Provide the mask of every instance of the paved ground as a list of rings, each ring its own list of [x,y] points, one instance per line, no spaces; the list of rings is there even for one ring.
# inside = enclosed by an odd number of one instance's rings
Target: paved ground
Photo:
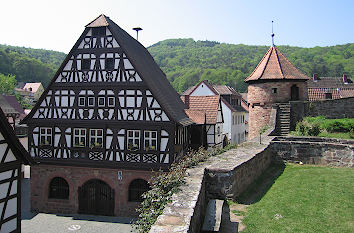
[[[38,213],[40,214],[30,212],[29,192],[29,167],[25,165],[25,178],[22,182],[22,215],[21,228],[23,233],[62,233],[67,232],[90,233],[102,232],[107,233],[113,232],[117,233],[126,233],[130,232],[132,228],[130,224],[132,218],[126,218],[102,216],[81,215],[77,214],[71,215],[48,214]]]

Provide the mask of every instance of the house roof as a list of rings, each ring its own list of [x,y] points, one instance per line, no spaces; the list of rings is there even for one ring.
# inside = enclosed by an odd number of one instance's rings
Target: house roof
[[[26,83],[23,88],[25,90],[29,91],[33,93],[36,93],[42,84],[39,82],[37,83]],[[31,91],[30,89],[31,87]]]
[[[231,87],[226,85],[212,85],[212,86],[216,91],[219,95],[235,95],[240,96],[240,94],[235,90]]]
[[[20,114],[20,112],[15,109],[8,101],[5,97],[4,95],[0,95],[0,107],[1,107],[3,112],[7,115],[8,114]]]
[[[307,80],[310,78],[304,74],[295,67],[275,46],[269,47],[269,49],[250,76],[245,79],[245,82],[253,81],[266,80]]]
[[[11,96],[3,95],[3,96],[10,106],[11,106],[20,114],[19,119],[23,119],[24,118],[26,114],[25,114],[24,110],[18,101],[17,102],[16,96]]]
[[[187,106],[188,104],[189,108],[185,110],[185,111],[191,120],[192,119],[194,123],[199,124],[216,124],[217,122],[217,117],[220,101],[220,96],[216,95],[217,96],[189,96],[189,99],[184,101],[188,101]]]
[[[168,116],[174,121],[182,125],[188,125],[193,123],[184,112],[185,106],[179,97],[178,93],[173,88],[162,71],[156,63],[153,58],[144,46],[132,37],[115,23],[106,16],[102,14],[93,21],[87,25],[85,30],[80,38],[76,43],[62,65],[60,69],[66,64],[64,64],[75,50],[79,44],[79,40],[87,33],[88,28],[107,26],[123,51],[126,55],[138,73],[140,77],[142,77],[144,81],[147,85]],[[30,118],[33,114],[30,113],[24,120],[23,122]],[[57,72],[50,85],[52,84],[59,73]],[[36,103],[35,109],[38,106],[43,98]],[[48,87],[45,92],[49,91]]]
[[[33,164],[34,162],[33,160],[15,135],[13,130],[8,122],[7,118],[6,117],[1,107],[0,110],[0,131],[3,136],[10,147],[14,153],[15,157],[21,161],[26,164]]]
[[[315,79],[317,80],[311,79],[307,82],[308,89],[309,88],[354,88],[354,84],[352,80],[348,77],[347,79],[347,83],[344,82],[343,77],[319,77]]]

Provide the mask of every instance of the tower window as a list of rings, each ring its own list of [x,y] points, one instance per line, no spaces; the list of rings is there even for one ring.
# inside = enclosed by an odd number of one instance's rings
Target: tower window
[[[69,195],[69,186],[66,180],[60,177],[56,177],[52,179],[49,186],[49,198],[64,199],[68,199]]]
[[[108,70],[113,70],[114,68],[114,59],[112,58],[106,58],[105,61],[105,69]]]
[[[272,93],[275,94],[277,93],[277,88],[272,88]]]
[[[92,28],[92,35],[95,36],[102,36],[106,35],[106,27],[94,27],[96,28]]]
[[[82,62],[82,68],[81,66],[82,70],[89,70],[90,68],[91,63],[90,59],[83,59]]]
[[[325,99],[332,99],[332,93],[325,93]]]

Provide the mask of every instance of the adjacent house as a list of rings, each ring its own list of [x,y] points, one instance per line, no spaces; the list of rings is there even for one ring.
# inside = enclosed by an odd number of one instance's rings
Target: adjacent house
[[[16,137],[13,130],[9,124],[7,119],[1,107],[0,109],[0,184],[0,213],[2,213],[0,219],[0,232],[21,232],[21,164],[32,164],[33,161]]]
[[[190,135],[191,140],[190,144],[191,148],[196,149],[202,146],[208,148],[222,147],[226,145],[226,142],[222,143],[225,138],[223,136],[223,114],[221,100],[221,96],[190,96],[186,95],[181,97],[185,104],[187,108],[185,111],[189,117],[195,124],[191,126]]]
[[[44,212],[73,213],[109,215],[134,215],[142,193],[149,189],[149,182],[154,170],[161,169],[165,170],[188,148],[188,131],[192,122],[184,111],[186,107],[146,48],[105,15],[101,15],[88,24],[31,112],[23,121],[29,128],[29,152],[33,159],[41,164],[31,170],[31,209]]]
[[[307,82],[308,88],[308,95],[309,101],[314,101],[330,99],[337,99],[350,97],[354,97],[354,84],[352,80],[345,74],[341,77],[319,77],[318,74],[314,74],[312,79]]]
[[[35,82],[37,83],[25,83],[23,87],[22,86],[22,85],[14,89],[19,94],[24,98],[27,99],[33,103],[35,103],[40,97],[44,91],[44,89],[41,83],[39,82]]]
[[[243,106],[242,108],[242,96],[232,88],[226,85],[214,85],[210,84],[206,79],[197,85],[190,88],[183,93],[182,92],[182,96],[216,96],[214,95],[220,96],[224,120],[223,125],[223,133],[224,134],[229,143],[240,143],[247,140],[247,132],[245,123],[247,112]]]

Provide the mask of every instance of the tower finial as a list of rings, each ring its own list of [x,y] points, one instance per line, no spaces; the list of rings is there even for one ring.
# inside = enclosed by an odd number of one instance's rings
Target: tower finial
[[[274,42],[274,38],[273,27],[273,22],[275,21],[272,21],[272,35],[271,33],[272,39],[272,46],[274,47],[275,46]]]
[[[132,29],[135,30],[137,32],[137,36],[136,40],[138,40],[138,35],[139,31],[143,30],[143,29],[139,27],[136,27]]]

